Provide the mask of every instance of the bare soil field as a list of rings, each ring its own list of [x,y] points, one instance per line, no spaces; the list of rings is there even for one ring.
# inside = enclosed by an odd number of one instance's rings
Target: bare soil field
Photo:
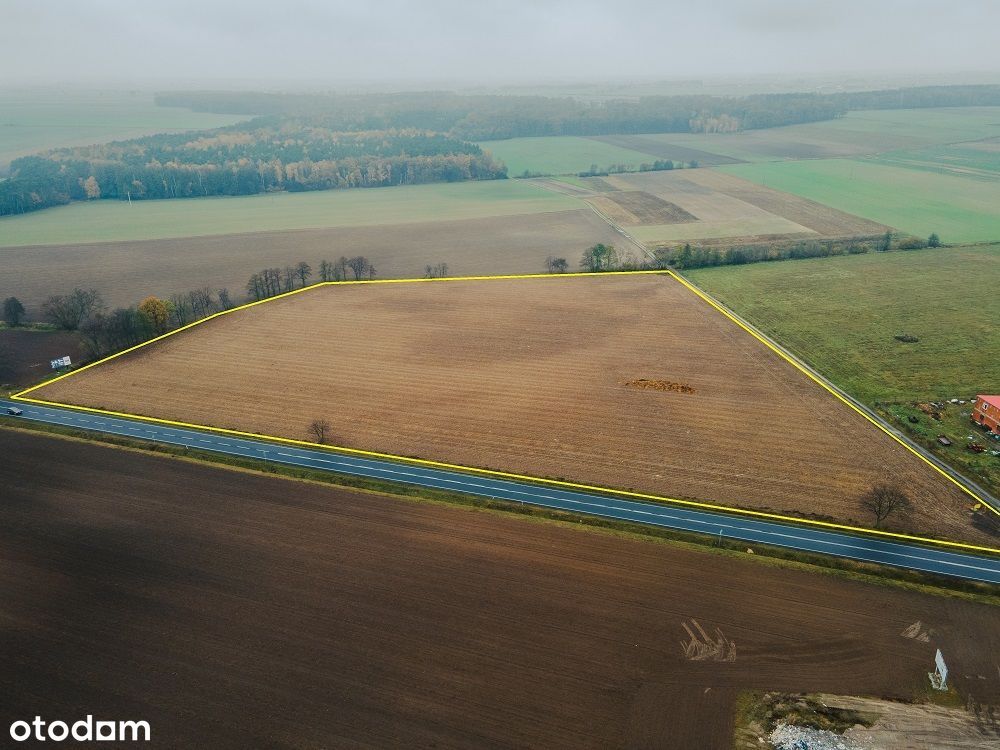
[[[596,243],[620,243],[620,237],[587,208],[577,210],[464,220],[287,231],[73,245],[61,245],[0,248],[0,265],[5,270],[0,279],[0,299],[14,293],[37,318],[40,303],[52,294],[66,293],[75,286],[98,289],[110,306],[135,304],[151,293],[163,297],[201,287],[225,288],[242,297],[248,277],[262,268],[307,262],[317,269],[320,260],[365,255],[374,263],[379,278],[422,277],[425,266],[445,262],[454,275],[529,273],[544,272],[547,255],[568,257],[574,263],[584,249]]]
[[[327,286],[228,315],[33,392],[36,398],[306,440],[309,423],[318,418],[330,420],[332,444],[664,495],[869,524],[857,501],[875,482],[900,481],[915,502],[912,515],[892,519],[892,527],[934,536],[996,544],[970,525],[967,498],[928,467],[668,276],[648,275]],[[639,379],[679,384],[673,393],[631,386]]]
[[[886,226],[789,194],[778,191],[711,169],[691,169],[610,176],[604,180],[617,191],[642,192],[656,196],[698,219],[678,225],[651,216],[632,227],[631,233],[639,239],[650,244],[668,244],[686,241],[745,242],[763,241],[767,238],[793,239],[797,238],[871,236],[885,232]],[[587,200],[607,202],[607,198],[598,195]]]
[[[69,356],[75,364],[87,357],[79,334],[61,331],[46,331],[22,329],[0,329],[0,386],[25,387],[40,380],[51,373],[50,363],[53,359]]]
[[[659,197],[643,191],[618,191],[590,198],[589,202],[618,225],[629,226],[648,224],[665,224],[697,221],[697,218],[678,206]]]
[[[776,190],[715,170],[698,170],[694,180],[700,185],[788,219],[824,237],[872,236],[882,234],[889,228],[885,225],[841,211],[811,200]]]
[[[908,699],[922,694],[935,647],[944,649],[958,689],[983,704],[1000,700],[1000,625],[993,607],[884,588],[678,548],[487,513],[345,491],[0,429],[0,486],[5,488],[0,510],[0,686],[4,727],[24,717],[149,720],[153,747],[550,748],[731,748],[735,696],[746,687]],[[689,661],[680,648],[692,619],[712,633],[717,628],[736,645],[734,661]],[[918,619],[935,631],[929,643],[900,636]]]

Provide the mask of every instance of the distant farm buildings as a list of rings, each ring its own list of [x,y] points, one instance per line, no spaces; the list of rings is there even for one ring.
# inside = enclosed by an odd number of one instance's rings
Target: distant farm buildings
[[[1000,434],[1000,395],[978,395],[971,413],[971,417],[975,422],[988,428],[995,433]]]

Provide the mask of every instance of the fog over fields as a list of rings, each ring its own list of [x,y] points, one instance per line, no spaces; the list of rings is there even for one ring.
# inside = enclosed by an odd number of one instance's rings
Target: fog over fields
[[[156,4],[125,4],[108,0],[80,3],[59,0],[49,3],[5,2],[3,11],[4,45],[0,61],[31,60],[31,65],[0,65],[0,87],[79,80],[178,82],[182,84],[303,87],[334,82],[412,81],[485,83],[551,79],[576,80],[622,77],[661,78],[772,74],[791,78],[832,72],[983,73],[1000,70],[1000,50],[995,43],[1000,7],[989,0],[963,0],[948,4],[926,0],[846,0],[836,4],[804,3],[793,0],[723,0],[709,4],[632,0],[613,4],[564,0],[468,3],[452,0],[409,3],[398,0],[367,5],[339,0],[291,0],[277,5],[256,0],[205,3],[187,0]],[[913,54],[919,49],[933,49],[933,55]]]

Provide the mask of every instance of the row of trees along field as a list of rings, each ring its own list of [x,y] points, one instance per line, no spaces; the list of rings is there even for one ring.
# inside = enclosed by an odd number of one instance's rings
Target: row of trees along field
[[[342,131],[414,128],[446,133],[472,141],[547,135],[594,135],[754,129],[831,119],[852,110],[974,106],[1000,106],[1000,85],[965,85],[961,86],[932,86],[830,94],[807,93],[761,94],[738,97],[699,95],[647,96],[609,101],[589,102],[567,97],[484,95],[463,95],[450,92],[421,92],[388,94],[324,95],[247,92],[175,92],[158,94],[156,103],[215,113],[255,115],[319,115],[329,128]]]
[[[925,240],[911,236],[897,236],[888,231],[883,235],[864,238],[809,240],[802,240],[786,243],[770,243],[754,245],[742,245],[729,248],[707,247],[693,247],[688,243],[679,248],[657,248],[654,254],[660,267],[668,265],[681,270],[728,265],[742,265],[751,263],[863,254],[871,252],[887,252],[893,250],[914,250],[928,247],[937,248],[943,246],[939,235],[933,233]]]
[[[627,134],[667,132],[707,132],[718,129],[749,129],[829,119],[844,113],[841,105],[822,95],[806,93],[752,95],[743,97],[724,97],[704,95],[652,96],[601,102],[589,102],[567,97],[484,95],[463,95],[450,92],[338,95],[281,94],[253,92],[172,92],[157,95],[157,104],[218,113],[258,115],[308,116],[330,129],[345,131],[413,128],[445,133],[457,138],[476,141],[531,136]]]
[[[340,133],[296,119],[265,118],[248,124],[201,132],[151,136],[123,142],[54,150],[12,161],[10,179],[0,182],[0,215],[21,213],[73,201],[106,198],[122,200],[252,194],[276,191],[301,191],[505,178],[506,170],[474,144],[439,134],[416,131],[372,131]]]

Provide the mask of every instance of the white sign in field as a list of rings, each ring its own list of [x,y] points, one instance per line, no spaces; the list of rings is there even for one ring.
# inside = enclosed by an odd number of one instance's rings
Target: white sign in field
[[[57,370],[62,368],[71,366],[71,358],[68,356],[64,356],[64,357],[56,359],[50,361],[51,368],[54,370]]]
[[[947,683],[948,669],[943,658],[941,651],[937,648],[935,659],[936,671],[929,674],[930,682],[935,689],[943,691],[947,690]]]

